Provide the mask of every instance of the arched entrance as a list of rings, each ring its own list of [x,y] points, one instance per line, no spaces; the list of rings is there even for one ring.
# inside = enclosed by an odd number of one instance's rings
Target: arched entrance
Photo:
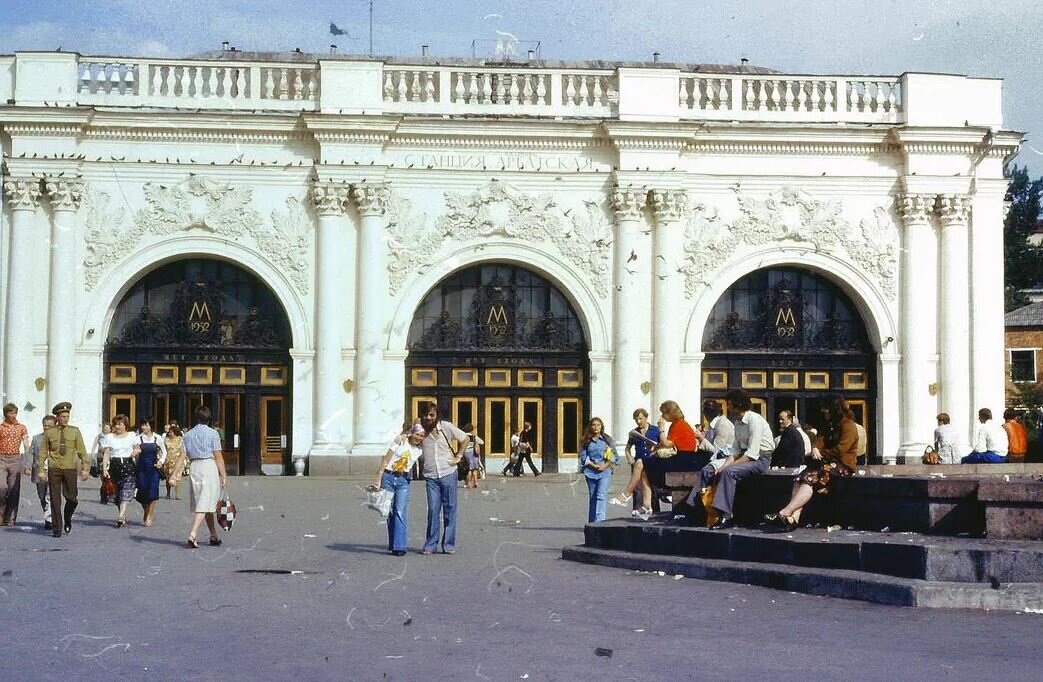
[[[792,410],[805,425],[818,426],[821,419],[820,409],[826,394],[839,393],[848,400],[857,421],[865,427],[869,438],[868,455],[873,458],[875,442],[872,426],[876,408],[876,361],[863,320],[851,299],[836,284],[809,270],[786,267],[760,269],[739,279],[718,299],[704,328],[702,346],[705,356],[702,367],[702,396],[722,400],[728,389],[742,387],[752,395],[756,409],[775,426],[779,410]]]
[[[546,471],[557,472],[560,458],[576,457],[583,424],[589,409],[589,365],[587,341],[577,314],[565,296],[545,278],[518,266],[492,263],[470,267],[445,278],[430,291],[415,311],[408,337],[409,355],[406,364],[406,414],[416,416],[420,401],[436,401],[450,420],[460,426],[473,422],[486,443],[486,456],[497,461],[509,456],[511,431],[525,421],[532,423],[535,435],[534,450]]]
[[[290,330],[286,313],[269,287],[252,274],[234,264],[213,259],[189,259],[171,262],[145,275],[128,290],[115,310],[105,347],[103,411],[106,419],[123,412],[133,420],[151,415],[158,429],[172,420],[189,427],[193,410],[200,404],[210,407],[222,434],[226,466],[231,474],[283,473],[289,464],[286,455],[291,438]]]

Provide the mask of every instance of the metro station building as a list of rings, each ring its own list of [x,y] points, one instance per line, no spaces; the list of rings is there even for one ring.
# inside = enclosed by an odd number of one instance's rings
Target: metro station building
[[[182,60],[94,57],[62,52],[23,52],[0,58],[2,177],[2,390],[32,429],[54,402],[69,400],[86,437],[116,413],[186,423],[197,404],[210,405],[222,426],[233,472],[289,474],[299,459],[313,476],[372,471],[388,440],[423,400],[437,400],[448,420],[475,424],[487,444],[490,471],[508,452],[510,431],[523,421],[533,422],[543,467],[573,472],[585,420],[600,415],[612,435],[625,435],[634,409],[676,399],[695,423],[701,400],[746,387],[770,421],[783,408],[814,424],[824,395],[843,393],[868,431],[872,461],[896,463],[921,453],[942,410],[970,437],[977,408],[1003,409],[1005,378],[1003,295],[1004,162],[1017,151],[1021,135],[1003,129],[1000,80],[920,73],[896,76],[788,75],[757,68],[701,65],[411,60],[225,51]]]

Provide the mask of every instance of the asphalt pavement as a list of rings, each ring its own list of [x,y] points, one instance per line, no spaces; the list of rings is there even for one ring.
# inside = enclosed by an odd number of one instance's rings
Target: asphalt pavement
[[[579,680],[808,679],[1036,679],[1043,663],[1043,615],[901,608],[569,563],[560,559],[562,546],[581,544],[587,504],[586,483],[568,474],[506,479],[493,474],[478,490],[460,489],[460,523],[456,554],[420,555],[427,509],[423,481],[411,484],[409,555],[389,556],[384,522],[363,506],[365,479],[233,478],[229,487],[240,516],[220,547],[183,548],[189,522],[188,501],[160,500],[155,526],[145,529],[135,503],[129,526],[115,529],[115,508],[98,503],[96,479],[84,484],[73,534],[56,540],[41,530],[37,501],[25,485],[18,528],[0,530],[0,609],[4,622],[0,643],[3,680]],[[610,516],[628,515],[628,510],[610,506]]]

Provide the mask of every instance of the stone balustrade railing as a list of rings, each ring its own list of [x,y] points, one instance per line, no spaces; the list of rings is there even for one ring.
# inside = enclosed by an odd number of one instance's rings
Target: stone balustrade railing
[[[151,59],[105,60],[81,57],[77,66],[77,103],[86,105],[183,106],[228,109],[315,109],[320,85],[318,64],[245,63],[241,62],[155,60]]]
[[[899,77],[803,76],[768,73],[723,73],[693,72],[662,65],[547,65],[543,63],[513,65],[408,63],[358,59],[290,57],[282,61],[244,58],[169,59],[103,58],[60,52],[25,52],[0,58],[0,98],[15,105],[46,106],[172,107],[211,110],[316,111],[327,113],[441,115],[503,115],[634,120],[718,120],[758,122],[843,122],[944,125],[959,111],[959,124],[994,126],[1000,123],[1000,81],[936,74],[905,74]]]

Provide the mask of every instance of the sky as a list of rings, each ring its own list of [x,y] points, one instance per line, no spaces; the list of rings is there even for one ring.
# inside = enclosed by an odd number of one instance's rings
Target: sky
[[[501,31],[524,41],[539,41],[542,59],[648,61],[658,51],[666,62],[737,64],[744,57],[752,64],[795,74],[898,75],[907,71],[943,72],[1004,79],[1004,127],[1028,133],[1016,163],[1027,166],[1033,178],[1043,173],[1043,0],[373,0],[374,54],[404,57],[419,55],[422,43],[430,46],[431,56],[470,57],[474,39],[486,53]],[[91,55],[181,57],[219,48],[225,39],[241,50],[327,52],[333,42],[341,53],[368,53],[368,0],[0,0],[0,55],[20,50],[66,50]],[[330,36],[330,21],[349,32],[348,36]]]

